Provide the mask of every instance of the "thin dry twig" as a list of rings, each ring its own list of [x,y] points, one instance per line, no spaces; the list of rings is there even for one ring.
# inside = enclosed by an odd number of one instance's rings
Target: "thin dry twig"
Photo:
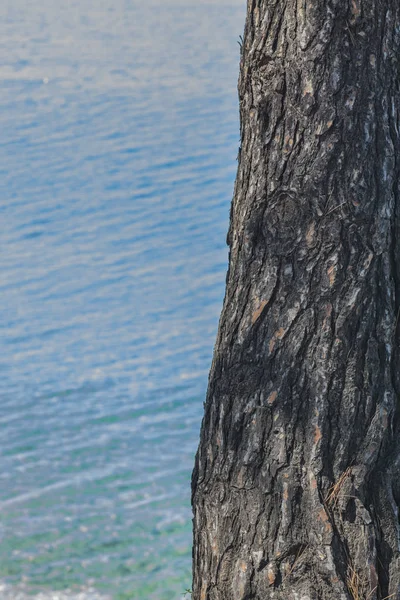
[[[362,595],[362,583],[360,577],[354,568],[352,564],[349,564],[349,576],[347,580],[347,586],[352,596],[353,600],[362,600],[361,593]]]
[[[355,42],[354,37],[350,29],[350,26],[348,21],[346,21],[347,25],[347,29],[351,40],[354,47]]]
[[[333,195],[334,191],[334,189],[333,188],[330,192],[325,205],[324,210],[324,215],[328,214],[327,213],[328,207],[330,203],[330,201]]]
[[[339,499],[340,492],[343,486],[346,479],[350,474],[351,470],[351,467],[348,467],[340,477],[336,483],[331,486],[325,499],[326,504],[330,507],[334,507],[335,508]]]
[[[282,582],[286,580],[292,573],[299,561],[306,551],[308,547],[308,545],[305,546],[300,548],[291,567],[289,571],[282,580]]]
[[[324,214],[328,215],[336,210],[340,208],[346,204],[346,202],[344,202],[332,208],[327,212]]]

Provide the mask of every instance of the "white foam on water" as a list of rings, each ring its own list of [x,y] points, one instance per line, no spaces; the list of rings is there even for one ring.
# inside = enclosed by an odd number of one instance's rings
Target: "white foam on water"
[[[25,586],[14,586],[3,583],[0,582],[0,596],[1,600],[112,600],[110,596],[106,596],[97,592],[92,588],[87,588],[80,591],[74,592],[68,590],[62,591],[43,591],[32,595]]]

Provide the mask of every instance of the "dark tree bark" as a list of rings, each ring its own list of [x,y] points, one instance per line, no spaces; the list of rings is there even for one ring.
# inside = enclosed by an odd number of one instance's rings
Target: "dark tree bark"
[[[241,126],[241,146],[228,238],[230,257],[225,300],[216,344],[192,485],[194,518],[193,600],[380,600],[389,596],[400,600],[399,516],[400,494],[400,373],[399,369],[400,301],[400,152],[399,119],[400,1],[394,0],[249,0],[241,62],[239,86]]]

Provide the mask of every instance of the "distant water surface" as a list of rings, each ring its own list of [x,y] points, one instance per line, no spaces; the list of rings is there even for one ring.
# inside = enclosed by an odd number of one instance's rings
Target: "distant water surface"
[[[244,24],[245,0],[162,0],[40,0],[3,0],[0,9],[0,123],[1,127],[0,166],[0,590],[1,600],[19,600],[33,594],[37,600],[98,600],[102,599],[177,600],[191,583],[191,535],[190,478],[219,313],[222,305],[227,255],[225,241],[239,139],[236,85],[239,59],[238,39]]]

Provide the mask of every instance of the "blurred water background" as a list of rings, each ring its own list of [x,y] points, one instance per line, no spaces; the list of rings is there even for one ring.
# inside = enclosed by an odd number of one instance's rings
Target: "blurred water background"
[[[3,0],[0,9],[1,146],[0,173],[0,598],[14,600],[32,595],[38,600],[140,599],[177,600],[191,583],[191,532],[190,481],[214,340],[223,297],[227,255],[225,242],[239,140],[236,84],[239,58],[238,40],[244,26],[245,0],[40,0]]]

